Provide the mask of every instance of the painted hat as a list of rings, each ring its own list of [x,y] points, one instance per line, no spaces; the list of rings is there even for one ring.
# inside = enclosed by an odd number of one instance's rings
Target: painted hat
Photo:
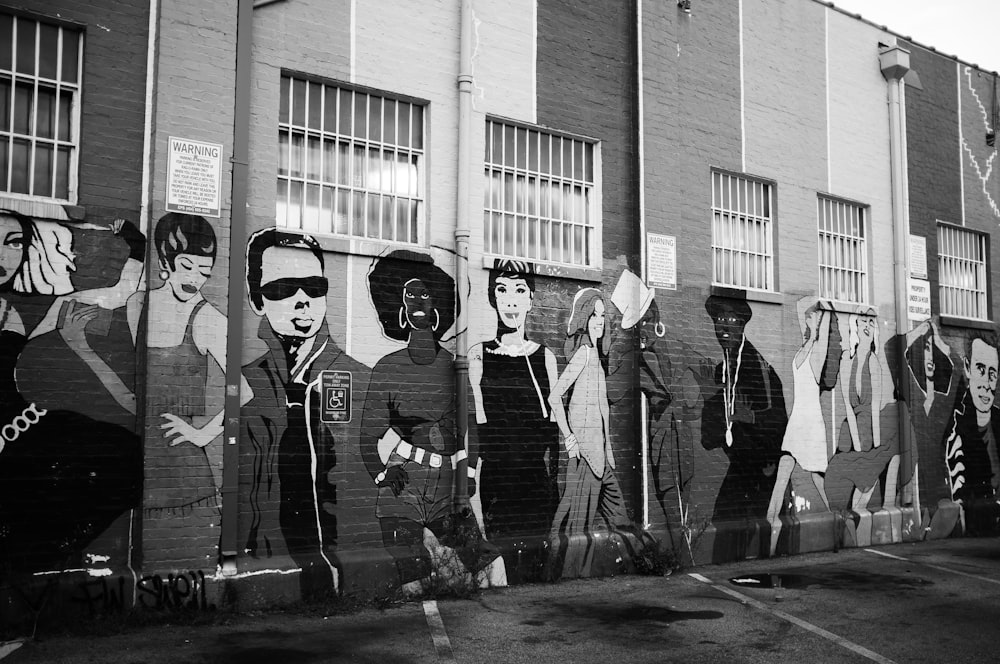
[[[655,290],[649,287],[632,271],[625,269],[620,276],[611,297],[612,302],[622,315],[621,328],[628,329],[636,325],[646,313],[655,295]]]

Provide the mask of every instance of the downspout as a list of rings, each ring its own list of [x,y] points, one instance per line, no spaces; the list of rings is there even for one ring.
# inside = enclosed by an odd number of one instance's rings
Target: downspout
[[[892,192],[892,219],[894,252],[895,308],[897,350],[898,356],[896,381],[900,398],[907,407],[897,407],[899,436],[901,452],[901,469],[911,467],[913,457],[911,427],[909,419],[909,407],[911,403],[905,358],[905,338],[910,326],[908,317],[909,239],[909,216],[906,135],[903,78],[909,70],[910,54],[908,50],[892,45],[882,50],[879,55],[881,72],[887,81],[890,128],[890,149]],[[907,505],[914,501],[912,480],[903,489],[902,504]]]
[[[250,128],[250,102],[253,16],[254,0],[238,0],[237,18],[235,92],[232,169],[232,192],[229,251],[229,294],[227,306],[227,352],[225,376],[224,427],[221,533],[220,539],[223,575],[235,575],[238,548],[237,535],[239,440],[243,337],[245,258],[244,248],[246,240],[248,171]]]
[[[468,349],[468,302],[463,300],[464,287],[469,283],[468,257],[470,232],[468,217],[472,161],[471,146],[472,95],[473,91],[472,61],[474,30],[474,18],[472,0],[462,0],[460,18],[460,48],[459,71],[457,78],[458,90],[458,124],[457,195],[455,235],[457,300],[458,312],[456,324],[456,356],[454,360],[457,432],[465,453],[456,466],[455,483],[455,510],[462,513],[469,509],[468,488],[468,376],[469,372]]]
[[[640,261],[639,270],[644,282],[648,279],[646,257],[645,182],[644,131],[644,71],[643,48],[643,0],[636,0],[636,87],[637,181],[637,214],[638,226],[636,242]],[[642,462],[640,465],[642,494],[642,527],[644,531],[650,528],[649,499],[651,475],[650,470],[650,451],[647,420],[648,414],[648,402],[646,396],[639,387],[639,365],[638,360],[633,368],[633,379],[640,397],[637,431],[639,430]],[[637,332],[632,340],[636,350],[635,357],[639,357],[639,336]]]

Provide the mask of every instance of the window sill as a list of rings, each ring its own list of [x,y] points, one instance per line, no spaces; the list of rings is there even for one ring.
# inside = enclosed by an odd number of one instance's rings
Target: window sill
[[[986,330],[990,331],[995,329],[994,325],[990,320],[985,320],[966,318],[942,314],[940,317],[940,323],[944,326],[960,328]]]
[[[764,291],[748,290],[713,284],[711,287],[711,294],[716,296],[747,300],[747,301],[772,304],[783,304],[783,296],[781,292],[777,291]]]
[[[878,317],[879,311],[877,306],[869,304],[839,301],[824,299],[819,299],[818,304],[819,308],[838,313],[847,314],[868,315]]]
[[[534,269],[534,275],[568,279],[597,283],[602,282],[602,269],[595,267],[587,267],[571,266],[542,263],[489,254],[483,256],[483,269],[493,269],[497,261],[508,260],[520,261],[529,265]]]
[[[35,219],[58,221],[82,221],[86,215],[85,207],[48,200],[36,199],[28,197],[18,197],[6,194],[0,194],[0,208],[11,210]]]

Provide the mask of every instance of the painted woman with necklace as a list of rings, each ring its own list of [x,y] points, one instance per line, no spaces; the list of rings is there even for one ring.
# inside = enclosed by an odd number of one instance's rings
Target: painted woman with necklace
[[[482,466],[480,482],[480,494],[487,535],[534,532],[545,533],[550,528],[558,501],[557,476],[558,430],[550,414],[548,403],[550,387],[556,381],[557,365],[555,355],[542,344],[526,338],[526,316],[533,306],[535,288],[534,275],[526,263],[500,260],[490,272],[488,298],[498,317],[496,337],[470,349],[470,378],[474,397]]]

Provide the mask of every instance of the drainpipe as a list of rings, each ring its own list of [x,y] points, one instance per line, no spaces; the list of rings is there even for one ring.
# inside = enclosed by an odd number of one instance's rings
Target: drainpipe
[[[897,380],[900,397],[907,407],[900,406],[897,410],[901,452],[901,469],[912,467],[912,443],[911,428],[908,414],[911,401],[905,361],[905,336],[910,326],[908,318],[909,237],[908,192],[905,112],[903,78],[909,70],[910,52],[898,46],[892,45],[879,52],[880,69],[887,82],[890,125],[890,147],[892,190],[892,214],[894,257],[896,337],[898,345]],[[902,499],[904,505],[913,503],[912,482],[905,486]]]
[[[250,128],[250,101],[253,15],[254,0],[238,0],[237,22],[234,123],[232,166],[232,194],[229,251],[229,294],[227,308],[227,351],[225,379],[222,509],[220,543],[223,575],[236,574],[237,534],[239,441],[243,337],[245,258],[244,248],[246,241],[248,171]]]
[[[472,56],[474,21],[472,0],[461,0],[459,73],[457,78],[458,88],[458,136],[457,195],[455,237],[456,255],[456,278],[458,305],[455,369],[455,381],[457,432],[466,452],[466,457],[457,464],[455,486],[455,508],[459,513],[469,509],[468,490],[468,375],[469,371],[468,350],[468,301],[463,302],[464,286],[469,283],[468,257],[470,232],[468,217],[472,160],[471,147],[472,95],[473,91]]]

